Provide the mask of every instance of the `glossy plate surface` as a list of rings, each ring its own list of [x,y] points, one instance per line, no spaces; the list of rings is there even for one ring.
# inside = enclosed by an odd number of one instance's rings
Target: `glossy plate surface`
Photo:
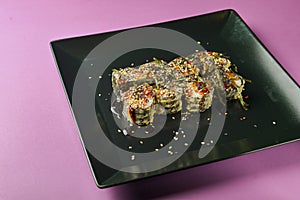
[[[114,169],[102,163],[93,152],[102,150],[99,146],[92,144],[90,140],[86,138],[85,125],[78,121],[80,113],[74,112],[86,152],[97,184],[101,188],[115,185],[126,182],[212,162],[229,158],[300,139],[300,93],[298,84],[286,73],[282,67],[268,51],[234,10],[225,10],[218,12],[175,21],[151,25],[148,27],[162,27],[181,32],[197,41],[200,41],[202,46],[209,51],[221,52],[228,56],[233,63],[238,66],[238,73],[251,80],[252,84],[247,84],[244,94],[250,97],[246,100],[250,105],[248,111],[243,110],[238,101],[231,101],[227,103],[227,113],[225,123],[220,138],[216,141],[207,141],[203,143],[205,135],[210,124],[211,110],[201,113],[199,123],[190,124],[191,131],[195,126],[199,127],[195,138],[188,145],[187,151],[175,161],[165,167],[146,173],[130,173]],[[110,141],[124,150],[133,154],[151,152],[161,144],[167,146],[175,136],[173,130],[178,129],[180,122],[180,115],[168,116],[163,131],[153,137],[144,139],[141,145],[141,139],[125,136],[119,133],[119,128],[111,111],[111,99],[112,95],[111,76],[112,69],[129,66],[133,63],[137,66],[154,57],[169,61],[178,56],[173,53],[162,50],[148,48],[129,52],[119,57],[107,66],[99,66],[93,65],[102,55],[86,58],[89,53],[99,44],[106,39],[123,31],[105,33],[61,40],[50,42],[57,64],[71,107],[74,111],[74,104],[72,98],[75,80],[80,67],[85,63],[90,67],[103,68],[100,80],[98,74],[86,74],[86,79],[97,79],[98,85],[93,97],[98,123],[89,125],[94,135],[101,134],[94,126],[101,126],[103,132]],[[203,158],[198,158],[199,150],[202,145],[214,146],[208,155]],[[189,137],[189,128],[178,138],[185,145],[184,137]],[[122,158],[110,151],[109,155],[114,155],[113,159],[131,159],[131,157]],[[164,157],[168,158],[174,156],[166,153]],[[176,149],[172,149],[172,153],[176,153]],[[101,93],[101,97],[97,94]]]

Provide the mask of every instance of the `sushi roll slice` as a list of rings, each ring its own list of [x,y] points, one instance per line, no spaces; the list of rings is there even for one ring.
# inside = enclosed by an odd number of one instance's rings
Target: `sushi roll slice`
[[[185,99],[187,104],[186,109],[190,112],[203,112],[209,108],[211,107],[212,103],[213,95],[213,91],[214,89],[209,87],[204,81],[198,80],[199,81],[189,82],[188,81],[187,86],[185,90]]]
[[[186,59],[182,57],[179,57],[175,59],[168,63],[168,65],[171,69],[175,75],[175,78],[176,76],[177,80],[181,80],[183,77],[184,79],[184,81],[196,81],[199,75],[199,69],[195,67],[195,65]]]
[[[239,100],[244,109],[247,110],[247,108],[248,104],[244,101],[242,93],[245,89],[244,86],[245,88],[246,79],[229,69],[225,70],[221,70],[221,74],[222,74],[225,91],[227,100],[235,100],[235,99]]]
[[[157,104],[161,105],[165,110],[166,112],[166,114],[172,114],[181,111],[182,107],[181,94],[165,86],[164,86],[155,89],[156,99]],[[158,110],[157,112],[158,114],[162,114],[161,110]]]
[[[133,68],[127,67],[129,68],[122,68],[118,70],[114,69],[112,73],[112,86],[115,94],[121,94],[126,91],[131,87],[137,84],[137,81],[141,80],[146,79],[146,75],[140,70],[137,68]]]
[[[155,94],[153,90],[153,87],[146,83],[141,85],[136,88],[131,88],[126,92],[124,94],[122,99],[123,101],[123,114],[127,120],[134,124],[141,125],[139,126],[144,126],[149,124],[153,122],[155,110],[154,108],[155,102]]]

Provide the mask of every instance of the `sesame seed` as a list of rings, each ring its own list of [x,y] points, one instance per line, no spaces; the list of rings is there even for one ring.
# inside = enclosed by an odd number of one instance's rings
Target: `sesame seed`
[[[275,125],[277,124],[276,121],[273,121],[272,124]]]
[[[255,124],[252,126],[255,128],[257,128],[257,125]]]
[[[223,134],[226,136],[229,134],[226,132]]]
[[[131,63],[131,66],[134,66],[134,63]]]
[[[175,117],[173,115],[172,119],[175,120]]]
[[[173,155],[173,152],[172,151],[168,151],[168,154]]]
[[[176,142],[178,139],[178,137],[175,136],[174,139]]]
[[[160,146],[163,147],[164,146],[161,142]]]
[[[90,76],[87,78],[92,79],[92,77]]]
[[[156,148],[155,151],[159,151],[160,150]]]
[[[128,146],[128,149],[132,149],[132,146]]]
[[[169,149],[172,149],[172,146],[169,146]]]
[[[126,131],[124,128],[123,133],[124,135],[128,135],[127,129]]]
[[[185,134],[181,137],[185,138],[187,136]]]
[[[89,65],[93,66],[95,64],[92,63]]]
[[[143,144],[143,141],[141,140],[138,142],[141,144]]]
[[[100,75],[99,78],[100,79],[103,77]]]
[[[185,146],[188,146],[188,143],[184,143]]]
[[[101,94],[100,92],[98,95],[99,97],[103,95]]]
[[[213,140],[209,141],[212,143],[213,143]]]
[[[202,141],[201,144],[204,145],[206,143]]]
[[[211,118],[207,118],[208,122],[210,119]]]
[[[197,44],[201,44],[201,42],[199,41],[197,41]]]
[[[135,160],[135,155],[131,155],[131,160]]]
[[[120,129],[116,130],[120,133],[122,132]]]

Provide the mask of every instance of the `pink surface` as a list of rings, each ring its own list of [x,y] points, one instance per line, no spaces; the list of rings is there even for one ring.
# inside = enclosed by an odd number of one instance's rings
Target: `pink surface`
[[[0,47],[1,63],[0,72],[1,76],[0,83],[1,96],[0,101],[0,200],[65,199],[79,200],[86,199],[146,199],[150,198],[177,199],[299,199],[300,171],[300,143],[296,142],[245,156],[162,176],[102,190],[96,187],[81,145],[79,137],[67,103],[67,100],[58,76],[48,42],[57,39],[77,36],[154,23],[196,15],[232,7],[240,14],[268,48],[296,81],[300,82],[300,39],[300,21],[299,4],[297,0],[274,1],[244,0],[215,0],[207,1],[194,0],[160,1],[116,0],[86,1],[82,0],[68,1],[4,1],[0,5]]]

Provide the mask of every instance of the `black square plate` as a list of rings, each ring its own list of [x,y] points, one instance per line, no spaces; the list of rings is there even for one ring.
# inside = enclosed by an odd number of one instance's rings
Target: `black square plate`
[[[138,34],[130,43],[138,46],[143,44],[143,48],[126,51],[124,46],[128,41],[125,36],[112,45],[104,44],[114,36],[124,33],[129,30],[123,30],[55,41],[51,42],[52,47],[59,71],[76,120],[89,162],[97,184],[100,188],[107,187],[126,182],[208,163],[229,158],[300,139],[300,108],[299,103],[300,97],[299,86],[286,72],[259,40],[234,10],[226,10],[213,13],[180,20],[146,26],[142,29],[151,32],[151,28],[163,28],[168,31],[180,33],[191,38],[208,51],[223,52],[238,68],[238,73],[251,80],[252,84],[247,84],[244,94],[250,97],[246,100],[250,105],[248,111],[243,110],[238,101],[227,102],[227,115],[224,116],[225,122],[216,141],[206,136],[207,131],[212,124],[212,110],[210,109],[201,114],[198,122],[189,124],[190,129],[184,130],[180,128],[183,119],[181,114],[167,116],[166,122],[159,134],[146,138],[139,138],[124,135],[122,130],[111,110],[111,101],[113,94],[111,82],[111,73],[113,69],[132,65],[137,66],[155,57],[169,61],[178,56],[167,49],[159,49],[149,43],[137,44],[137,41],[149,41],[149,38]],[[205,157],[199,159],[199,151],[201,147],[209,152]],[[159,151],[162,157],[147,158],[149,152],[152,156]],[[179,43],[180,39],[172,40],[173,44]],[[101,45],[102,51],[94,51]],[[146,156],[142,164],[137,162]],[[191,136],[193,130],[196,130],[195,135]],[[137,31],[141,29],[128,29],[132,31]],[[145,166],[151,166],[149,171]],[[123,167],[122,162],[128,165]],[[107,65],[98,63],[108,63]]]

